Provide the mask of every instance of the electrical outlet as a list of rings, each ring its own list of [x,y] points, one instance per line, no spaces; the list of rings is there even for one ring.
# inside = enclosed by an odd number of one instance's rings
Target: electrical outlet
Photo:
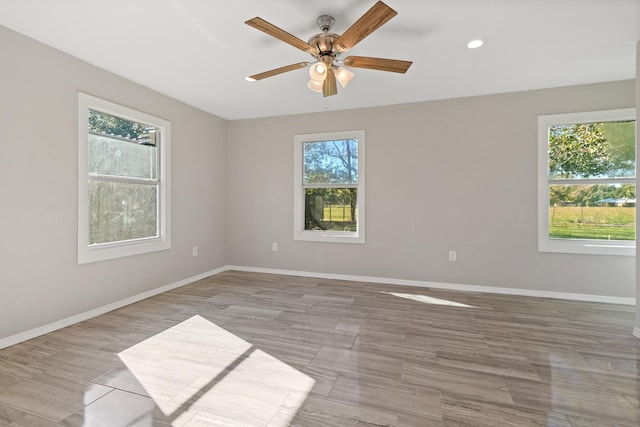
[[[272,250],[273,252],[277,252],[278,250],[278,244],[277,242],[273,242],[272,245]]]
[[[457,259],[457,255],[456,251],[449,251],[449,261],[456,261]]]
[[[192,249],[192,253],[193,257],[197,257],[198,255],[198,247],[196,246],[195,245]]]

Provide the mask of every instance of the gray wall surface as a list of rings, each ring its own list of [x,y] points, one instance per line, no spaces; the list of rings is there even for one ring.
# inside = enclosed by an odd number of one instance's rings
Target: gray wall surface
[[[13,335],[106,305],[226,265],[226,121],[121,78],[4,28],[0,28],[0,211],[0,338]],[[76,263],[77,209],[77,91],[86,93],[169,120],[172,126],[172,250],[82,265]],[[192,246],[199,246],[199,257],[192,257]]]
[[[234,265],[462,284],[626,297],[635,298],[634,257],[538,253],[537,245],[537,115],[630,107],[635,105],[634,80],[627,81],[364,109],[230,122],[228,141],[228,262]],[[358,129],[366,130],[366,245],[293,241],[293,139],[295,134]],[[448,261],[448,250],[457,250],[457,262]],[[279,243],[279,252],[271,252],[271,242]]]

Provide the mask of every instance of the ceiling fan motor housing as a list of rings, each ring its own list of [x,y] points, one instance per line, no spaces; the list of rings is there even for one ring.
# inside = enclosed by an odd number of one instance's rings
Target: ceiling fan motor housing
[[[329,54],[335,57],[336,51],[335,53],[333,47],[335,41],[341,36],[334,33],[324,32],[315,35],[310,38],[308,42],[311,46],[317,47],[319,51],[318,57]]]
[[[317,18],[317,24],[322,32],[313,36],[308,40],[308,44],[312,46],[317,47],[319,52],[311,55],[317,58],[321,58],[328,55],[335,59],[338,53],[334,49],[334,42],[341,36],[337,34],[329,32],[333,26],[335,19],[329,15],[322,15]]]

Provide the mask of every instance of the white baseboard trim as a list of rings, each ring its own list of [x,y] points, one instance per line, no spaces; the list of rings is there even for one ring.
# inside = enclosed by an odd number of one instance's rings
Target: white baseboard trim
[[[227,266],[216,269],[153,289],[91,310],[39,327],[7,337],[0,339],[0,349],[8,347],[66,327],[120,308],[151,297],[194,282],[219,273],[228,270]]]
[[[230,270],[259,273],[274,274],[360,282],[442,289],[460,291],[524,296],[582,301],[632,305],[636,304],[636,298],[630,298],[596,295],[534,290],[511,288],[492,287],[447,283],[363,276],[278,269],[230,265],[203,273],[121,300],[42,326],[4,338],[0,339],[0,349],[11,346],[89,319],[134,303],[220,273]],[[635,327],[632,334],[640,339],[640,327]]]
[[[636,305],[636,299],[632,298],[572,293],[511,288],[493,287],[448,283],[419,281],[415,280],[398,279],[351,275],[286,270],[230,265],[225,270],[235,270],[239,271],[307,277],[362,282],[420,287],[472,292],[525,296],[593,302],[609,303],[627,305]]]

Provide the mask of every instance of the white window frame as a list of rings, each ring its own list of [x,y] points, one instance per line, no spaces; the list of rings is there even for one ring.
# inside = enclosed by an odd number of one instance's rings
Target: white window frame
[[[553,125],[617,121],[636,120],[635,108],[570,113],[564,114],[544,115],[538,117],[538,252],[545,252],[604,255],[612,255],[635,256],[636,241],[571,239],[549,239],[549,185],[560,181],[566,184],[568,180],[550,180],[548,174],[548,128]],[[636,184],[636,178],[624,178],[604,179],[598,178],[596,179],[576,179],[575,183],[587,183],[606,184],[610,182],[626,182]]]
[[[170,211],[170,155],[171,125],[169,121],[86,94],[78,91],[78,221],[77,258],[78,264],[82,264],[171,249]],[[89,133],[88,122],[89,110],[97,111],[129,120],[154,126],[160,130],[160,137],[157,141],[158,153],[158,222],[157,226],[158,236],[154,237],[99,244],[89,245],[89,203],[88,138]]]
[[[352,243],[365,244],[365,130],[360,130],[306,134],[294,135],[294,240],[337,243]],[[357,231],[353,232],[318,230],[304,230],[305,206],[305,198],[304,194],[305,188],[303,180],[304,156],[303,146],[305,142],[314,142],[340,140],[358,139],[358,184],[353,186],[357,189]],[[351,185],[339,184],[340,189]]]

